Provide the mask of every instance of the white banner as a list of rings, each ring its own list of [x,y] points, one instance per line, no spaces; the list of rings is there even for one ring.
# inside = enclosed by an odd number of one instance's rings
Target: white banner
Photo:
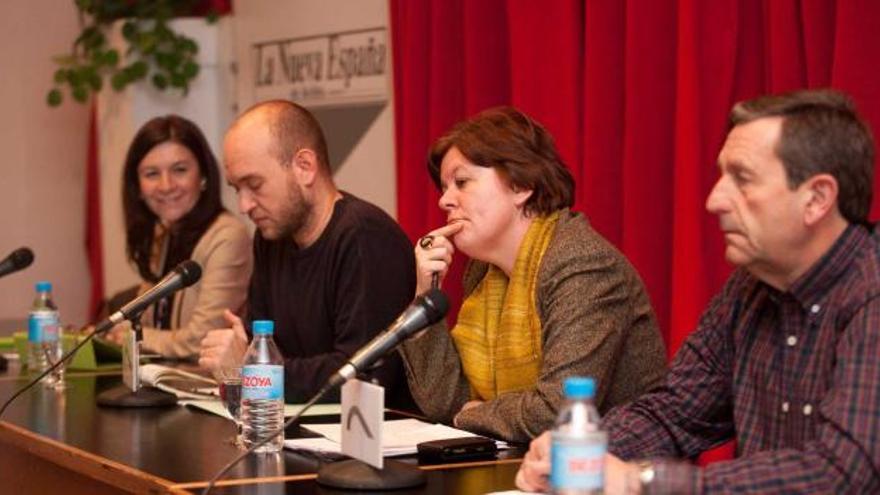
[[[257,100],[273,98],[283,95],[308,107],[383,102],[387,100],[387,87],[388,75],[386,27],[363,29],[296,38],[256,42],[251,45],[255,69],[251,83]]]

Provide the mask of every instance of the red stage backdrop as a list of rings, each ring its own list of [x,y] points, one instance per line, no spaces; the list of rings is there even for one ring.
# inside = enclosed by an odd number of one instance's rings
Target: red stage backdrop
[[[426,172],[425,159],[429,145],[454,123],[492,105],[513,104],[547,126],[578,183],[576,209],[587,214],[594,227],[619,247],[638,269],[648,288],[671,356],[694,327],[702,309],[730,272],[715,219],[704,211],[704,201],[717,177],[715,158],[724,138],[727,112],[734,102],[764,93],[828,86],[849,92],[874,130],[880,129],[880,3],[872,0],[623,0],[615,1],[391,0],[394,69],[399,222],[413,240],[445,222],[437,204],[438,196]],[[455,297],[461,297],[459,284],[444,286]],[[875,198],[872,219],[880,211]]]

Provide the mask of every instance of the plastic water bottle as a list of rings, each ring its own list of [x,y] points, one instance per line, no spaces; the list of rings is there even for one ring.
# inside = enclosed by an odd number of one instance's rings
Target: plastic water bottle
[[[62,332],[58,310],[52,298],[52,286],[50,282],[42,281],[36,283],[36,297],[29,313],[28,324],[28,368],[34,374],[42,373],[60,359],[62,347],[61,342]],[[63,365],[42,379],[44,385],[53,387],[63,385]]]
[[[242,433],[245,447],[249,448],[264,439],[277,433],[283,425],[284,387],[284,371],[282,355],[273,341],[274,322],[267,320],[255,320],[252,325],[253,339],[245,355],[241,375],[241,409]],[[284,437],[282,432],[254,452],[269,453],[282,451]]]
[[[603,480],[604,458],[607,448],[607,434],[600,429],[600,417],[594,403],[596,383],[592,378],[571,377],[566,379],[563,386],[566,402],[561,410],[552,433],[550,485],[555,495],[568,495],[601,494],[603,490]]]

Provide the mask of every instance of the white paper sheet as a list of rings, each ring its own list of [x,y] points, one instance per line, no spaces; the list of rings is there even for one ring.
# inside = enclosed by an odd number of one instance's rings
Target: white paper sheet
[[[473,436],[478,436],[469,432],[444,425],[427,423],[416,419],[387,420],[383,424],[383,456],[394,456],[414,454],[418,451],[416,445],[421,442]],[[321,439],[286,439],[284,443],[286,448],[312,450],[328,453],[341,453],[341,428],[339,424],[307,424],[301,426],[325,437]],[[509,448],[506,442],[495,441],[499,449]]]

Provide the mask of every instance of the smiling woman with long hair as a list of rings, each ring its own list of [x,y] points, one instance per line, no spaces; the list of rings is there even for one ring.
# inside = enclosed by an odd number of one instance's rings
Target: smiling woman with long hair
[[[192,259],[202,266],[202,277],[198,283],[159,302],[145,311],[143,317],[145,350],[176,358],[197,358],[201,338],[211,329],[223,326],[222,311],[227,308],[237,310],[243,306],[252,265],[251,240],[244,224],[224,209],[220,199],[220,174],[216,159],[202,133],[193,122],[175,115],[153,118],[139,129],[129,148],[123,173],[123,200],[128,258],[136,267],[142,279],[141,292],[153,285],[182,261]],[[120,340],[127,323],[111,330],[111,339]]]
[[[626,402],[660,382],[665,371],[665,351],[643,283],[625,257],[590,227],[584,216],[569,210],[574,197],[574,181],[558,155],[551,137],[543,127],[515,108],[493,108],[455,126],[432,146],[428,161],[429,174],[442,193],[438,206],[447,213],[447,224],[426,234],[415,247],[418,293],[428,290],[434,278],[443,280],[456,250],[471,258],[464,276],[465,298],[452,331],[435,327],[402,345],[411,392],[422,410],[434,420],[454,423],[458,427],[505,440],[526,441],[552,426],[562,400],[562,380],[571,375],[592,376],[598,380],[597,405],[601,412]]]

